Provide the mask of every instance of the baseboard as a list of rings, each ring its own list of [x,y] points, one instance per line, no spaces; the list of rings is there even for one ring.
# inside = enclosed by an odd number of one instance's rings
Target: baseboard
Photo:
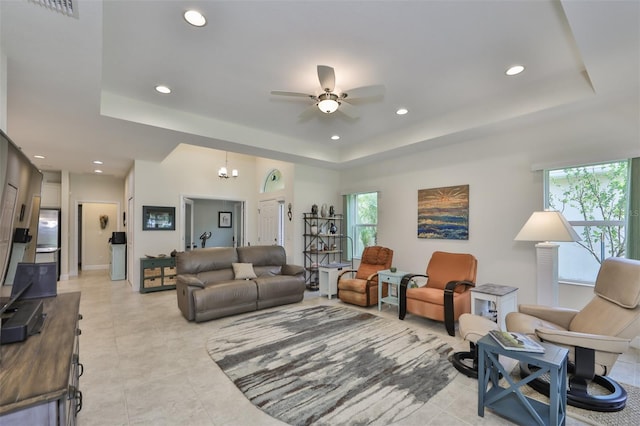
[[[109,269],[109,265],[83,265],[81,269],[84,270],[88,271],[89,270],[107,270]]]

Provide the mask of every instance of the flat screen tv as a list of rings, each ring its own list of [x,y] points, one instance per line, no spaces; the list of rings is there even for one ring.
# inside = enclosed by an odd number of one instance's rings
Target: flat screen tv
[[[14,296],[26,288],[28,289],[19,297],[24,300],[36,298],[53,297],[57,295],[57,264],[54,262],[46,262],[44,263],[18,263],[16,271],[11,295]]]
[[[175,230],[175,207],[149,206],[143,206],[143,230]]]

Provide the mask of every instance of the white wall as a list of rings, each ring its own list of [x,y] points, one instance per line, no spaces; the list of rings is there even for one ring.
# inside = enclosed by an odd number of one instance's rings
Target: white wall
[[[233,204],[236,202],[231,202],[220,200],[196,199],[194,202],[194,241],[200,248],[202,241],[198,238],[205,232],[211,232],[211,238],[206,240],[206,247],[215,247],[220,246],[225,247],[233,247],[233,239],[234,233],[232,228],[221,228],[218,226],[219,212],[224,211],[234,212]],[[232,215],[232,224],[237,227],[239,218]]]
[[[334,205],[335,213],[343,213],[342,208],[342,198],[340,194],[340,174],[338,171],[303,165],[296,164],[295,168],[293,221],[294,231],[294,247],[293,263],[300,265],[304,265],[303,251],[304,243],[302,235],[304,231],[303,213],[310,213],[313,205],[316,204],[319,210],[323,204]]]
[[[82,232],[84,243],[82,250],[82,270],[87,270],[108,269],[109,265],[109,245],[108,241],[111,237],[113,232],[118,230],[118,220],[120,205],[115,203],[83,203],[82,212]],[[109,219],[106,227],[102,229],[99,219],[101,215],[106,215]]]
[[[344,192],[380,190],[378,243],[394,250],[394,263],[399,269],[420,272],[424,271],[432,253],[437,250],[473,253],[478,259],[478,284],[493,283],[519,287],[518,303],[536,303],[535,243],[515,242],[514,238],[532,212],[543,208],[543,177],[541,171],[532,171],[537,165],[554,164],[578,164],[584,161],[600,161],[638,154],[637,140],[618,140],[612,128],[588,135],[580,130],[582,121],[592,119],[585,113],[559,120],[554,124],[555,134],[547,134],[548,123],[494,131],[484,139],[472,140],[445,147],[435,147],[430,150],[343,171],[340,178],[340,190]],[[417,239],[417,191],[421,189],[455,185],[470,184],[469,241]],[[581,308],[594,295],[591,287],[560,286],[560,305]]]
[[[303,213],[310,211],[313,204],[334,204],[337,213],[341,212],[341,198],[339,194],[339,171],[325,169],[236,154],[229,154],[229,167],[239,169],[240,175],[237,179],[222,180],[217,177],[217,170],[224,162],[224,151],[185,145],[180,145],[161,163],[137,161],[126,181],[132,189],[127,197],[135,194],[133,213],[128,212],[129,221],[135,223],[130,241],[135,241],[132,251],[129,279],[134,290],[139,290],[139,259],[146,254],[169,254],[172,250],[183,246],[183,231],[179,229],[182,222],[180,204],[183,197],[225,199],[245,202],[246,220],[245,243],[257,244],[258,230],[257,208],[260,201],[270,199],[284,200],[285,206],[292,202],[292,221],[285,219],[285,248],[290,263],[303,264],[302,251]],[[143,205],[176,206],[176,231],[142,231],[140,217]],[[262,193],[264,179],[269,172],[276,168],[280,170],[286,185],[283,190],[270,193]]]
[[[181,212],[182,197],[224,199],[245,202],[246,218],[246,242],[255,243],[257,236],[256,220],[257,216],[255,157],[238,154],[229,154],[229,168],[237,168],[241,175],[236,179],[220,179],[217,175],[217,169],[225,163],[225,152],[196,146],[180,145],[162,162],[136,161],[133,170],[134,177],[129,179],[133,185],[134,203],[134,211],[127,214],[134,221],[133,236],[135,242],[132,252],[132,267],[129,274],[129,279],[134,290],[139,290],[139,260],[146,254],[169,254],[172,250],[184,247]],[[141,223],[142,205],[165,206],[176,206],[176,231],[143,231]]]

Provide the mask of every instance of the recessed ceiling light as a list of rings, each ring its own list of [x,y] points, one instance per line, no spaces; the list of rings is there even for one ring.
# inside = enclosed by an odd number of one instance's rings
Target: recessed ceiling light
[[[93,164],[100,165],[104,164],[103,163],[103,162],[99,160],[95,160],[94,159]]]
[[[103,171],[99,169],[95,169],[97,170],[94,170],[94,172],[99,174],[102,173],[103,173]]]
[[[41,155],[35,155],[32,157],[39,159],[45,159],[45,156]]]
[[[397,115],[404,115],[408,113],[408,109],[406,108],[399,108],[396,112]]]
[[[519,74],[525,70],[524,66],[520,65],[514,65],[507,69],[505,72],[506,75],[513,76]]]
[[[169,94],[171,93],[171,89],[168,87],[164,85],[157,85],[155,88],[156,91],[163,94]]]
[[[199,12],[195,10],[187,10],[183,15],[185,20],[190,24],[197,27],[201,27],[205,25],[206,25],[206,18]]]
[[[335,140],[339,140],[340,138],[340,136],[338,135],[334,135],[330,137],[332,138],[331,139],[335,141]]]

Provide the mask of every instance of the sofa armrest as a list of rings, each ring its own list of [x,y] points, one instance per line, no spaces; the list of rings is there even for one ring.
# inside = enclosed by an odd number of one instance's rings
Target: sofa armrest
[[[591,349],[597,351],[621,354],[625,352],[629,347],[630,343],[630,339],[619,338],[617,337],[593,334],[567,331],[554,329],[542,328],[536,328],[536,334],[544,341],[565,346],[576,346]]]
[[[529,315],[560,326],[565,329],[569,329],[569,325],[575,316],[579,311],[574,309],[551,307],[540,305],[530,305],[522,304],[518,307],[519,312]]]
[[[297,265],[286,264],[282,266],[282,270],[281,271],[282,275],[289,275],[294,276],[301,275],[303,274],[305,270],[303,266]]]
[[[177,277],[178,282],[188,286],[203,288],[205,287],[204,283],[193,274],[181,274],[177,275]]]

